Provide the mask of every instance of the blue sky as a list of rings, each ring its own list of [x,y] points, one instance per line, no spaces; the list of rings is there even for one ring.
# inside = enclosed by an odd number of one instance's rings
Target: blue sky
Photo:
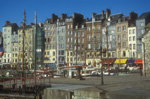
[[[80,13],[84,15],[84,18],[88,17],[90,18],[93,12],[97,13],[101,13],[103,11],[101,10],[111,9],[111,13],[114,14],[118,13],[122,13],[126,16],[128,16],[131,11],[138,13],[138,15],[141,15],[142,13],[150,11],[150,0],[0,0],[0,31],[2,31],[2,27],[5,23],[6,19],[7,20],[11,22],[16,22],[19,26],[23,18],[23,14],[24,8],[26,11],[26,23],[29,24],[32,22],[34,22],[34,12],[36,9],[37,13],[38,22],[43,22],[48,18],[50,18],[52,13],[54,13],[59,16],[62,14],[60,13],[65,13],[69,15],[67,16],[71,16],[73,12],[75,12]]]

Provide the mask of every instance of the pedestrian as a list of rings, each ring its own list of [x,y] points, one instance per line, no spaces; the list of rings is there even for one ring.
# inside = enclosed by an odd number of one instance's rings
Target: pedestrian
[[[140,74],[142,77],[142,65],[140,65]]]

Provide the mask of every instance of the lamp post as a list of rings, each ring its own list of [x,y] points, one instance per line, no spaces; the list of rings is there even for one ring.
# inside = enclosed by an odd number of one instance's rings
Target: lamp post
[[[106,43],[107,47],[106,50],[107,48],[106,52],[108,65],[108,72],[110,76],[109,69],[109,57],[108,53],[109,55],[108,44],[108,28],[107,28],[110,24],[110,22],[106,22],[108,23],[105,25],[106,30],[105,34],[106,36]]]

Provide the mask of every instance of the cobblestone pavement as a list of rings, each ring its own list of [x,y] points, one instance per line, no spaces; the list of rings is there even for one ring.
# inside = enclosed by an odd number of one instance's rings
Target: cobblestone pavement
[[[144,76],[140,76],[140,74],[131,74],[127,75],[113,76],[104,76],[104,85],[101,85],[101,79],[100,75],[99,77],[85,77],[84,76],[85,80],[80,80],[73,78],[74,79],[70,78],[53,78],[51,79],[51,83],[60,84],[72,84],[89,85],[94,85],[99,88],[103,90],[111,92],[112,91],[126,89],[144,90],[150,90],[150,76],[146,77]]]

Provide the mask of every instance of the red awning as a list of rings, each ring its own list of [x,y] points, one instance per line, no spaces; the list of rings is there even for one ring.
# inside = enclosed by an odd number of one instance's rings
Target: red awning
[[[1,53],[0,51],[0,56],[3,56],[4,51],[2,51]]]
[[[137,64],[142,64],[143,63],[142,59],[136,59],[134,63]]]
[[[114,63],[114,60],[110,59],[109,58],[109,62],[106,58],[105,60],[102,60],[102,64],[109,64],[107,63],[112,64]]]

